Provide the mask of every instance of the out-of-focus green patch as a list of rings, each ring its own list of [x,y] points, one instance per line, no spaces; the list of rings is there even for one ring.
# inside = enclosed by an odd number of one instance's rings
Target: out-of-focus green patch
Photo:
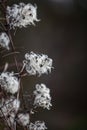
[[[4,130],[4,126],[0,121],[0,130]]]
[[[87,130],[87,119],[77,119],[79,120],[75,120],[67,129],[68,130]]]

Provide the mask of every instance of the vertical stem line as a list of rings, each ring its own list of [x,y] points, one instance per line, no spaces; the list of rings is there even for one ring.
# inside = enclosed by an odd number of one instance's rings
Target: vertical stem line
[[[13,52],[15,52],[15,48],[11,35],[10,30],[8,30],[9,39],[10,39],[12,47]],[[18,72],[19,72],[19,69],[16,57],[16,53],[14,56],[14,58],[16,67]]]

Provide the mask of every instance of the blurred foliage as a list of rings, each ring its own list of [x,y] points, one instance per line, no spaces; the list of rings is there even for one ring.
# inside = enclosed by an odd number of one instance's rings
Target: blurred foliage
[[[4,130],[4,126],[1,122],[0,120],[0,130]]]
[[[79,117],[81,118],[76,121],[75,119],[75,122],[68,127],[67,130],[87,130],[87,120],[83,118]]]

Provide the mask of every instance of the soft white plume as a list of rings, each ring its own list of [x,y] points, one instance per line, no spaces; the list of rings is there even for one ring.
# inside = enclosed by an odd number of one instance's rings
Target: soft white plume
[[[28,113],[24,114],[25,113],[19,113],[17,116],[17,121],[20,125],[25,126],[27,126],[29,123],[30,118]]]
[[[9,27],[14,29],[16,27],[20,27],[18,28],[25,27],[28,25],[32,25],[33,24],[34,26],[34,21],[39,21],[37,18],[37,6],[33,6],[33,5],[29,3],[29,4],[20,3],[18,4],[19,5],[15,4],[10,7],[11,6],[7,6],[7,12],[6,16],[8,23],[8,24],[11,26]]]
[[[34,125],[33,123],[30,123],[29,128],[29,130],[44,130],[48,128],[46,127],[44,122],[40,121],[35,121]]]
[[[34,105],[36,107],[40,107],[47,108],[49,110],[52,105],[51,102],[50,89],[45,86],[47,85],[43,84],[38,85],[40,84],[36,84],[35,88],[36,86],[36,90],[33,92],[35,96]]]
[[[19,88],[19,81],[17,77],[15,77],[13,72],[9,73],[11,72],[4,72],[0,74],[0,84],[1,88],[8,92],[12,94],[16,94],[14,93],[18,92]]]
[[[8,36],[5,32],[1,32],[3,33],[0,33],[0,46],[8,50],[9,50],[9,48],[10,40]]]
[[[27,73],[29,73],[29,75],[37,75],[41,76],[43,74],[47,74],[51,72],[52,66],[52,62],[53,62],[51,58],[48,58],[48,56],[43,54],[39,55],[40,54],[35,54],[34,52],[30,52],[30,54],[28,53],[25,54],[25,60],[23,62],[25,66]]]

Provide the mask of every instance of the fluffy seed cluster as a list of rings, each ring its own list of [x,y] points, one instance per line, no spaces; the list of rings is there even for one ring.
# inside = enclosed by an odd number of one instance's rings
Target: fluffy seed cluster
[[[8,5],[7,9],[7,13],[6,18],[7,16],[8,24],[11,26],[9,27],[14,29],[16,27],[20,27],[18,28],[25,27],[28,25],[32,25],[30,24],[34,25],[34,21],[39,21],[37,18],[37,7],[32,5],[33,4],[29,4],[19,3],[19,5],[15,4],[10,7]]]
[[[0,33],[0,46],[8,50],[9,50],[9,48],[10,40],[8,36],[5,32],[1,32],[3,33]]]
[[[32,95],[25,96],[25,98],[24,99],[24,94],[19,91],[20,83],[20,81],[18,77],[17,78],[14,72],[7,72],[8,64],[6,64],[2,73],[0,73],[0,98],[1,96],[0,103],[0,118],[3,119],[4,123],[8,125],[11,130],[16,130],[18,124],[24,128],[24,129],[35,130],[46,130],[47,128],[44,122],[40,121],[35,121],[35,123],[29,122],[33,119],[30,119],[30,115],[35,113],[35,108],[39,107],[46,108],[49,110],[52,105],[51,102],[50,89],[45,86],[47,85],[43,84],[36,84],[35,89],[33,93],[33,97]],[[20,4],[15,4],[11,6],[7,6],[6,10],[6,20],[8,25],[10,29],[16,29],[17,27],[22,28],[22,27],[26,27],[29,25],[35,25],[35,21],[36,22],[40,21],[37,18],[37,7],[30,4],[18,3]],[[24,70],[25,69],[28,75],[35,75],[40,76],[43,74],[47,74],[51,72],[53,60],[46,55],[44,54],[35,54],[34,52],[30,52],[25,54],[25,58],[23,61],[23,66],[20,72],[18,72],[19,75],[23,73],[23,75],[25,75]],[[9,37],[5,32],[1,32],[3,33],[0,33],[0,46],[8,50],[10,49],[9,47],[10,41]],[[20,109],[20,102],[21,101],[23,96],[23,101],[25,104],[25,106],[22,106]],[[33,104],[32,102],[32,96],[34,100]],[[19,97],[20,99],[21,100],[19,102]],[[22,94],[22,96],[19,95]],[[26,110],[23,109],[26,108]],[[21,75],[20,78],[21,80]],[[27,97],[27,101],[26,99]],[[29,101],[29,105],[28,103]]]
[[[29,120],[30,118],[28,113],[25,114],[21,113],[20,114],[19,113],[17,117],[17,121],[20,125],[25,126],[27,126],[29,124]]]
[[[12,73],[8,72],[3,72],[2,74],[1,72],[0,79],[0,84],[1,88],[8,92],[12,94],[16,94],[14,93],[18,92],[19,86],[19,82],[17,77],[15,77],[13,71]]]
[[[33,123],[30,123],[29,128],[31,130],[44,130],[48,128],[46,127],[44,122],[39,121],[35,121],[34,125]]]
[[[53,62],[51,58],[48,58],[48,56],[43,54],[39,55],[40,54],[35,54],[34,52],[30,52],[30,54],[28,53],[25,54],[25,60],[23,62],[25,66],[27,73],[29,73],[29,75],[36,75],[41,76],[43,74],[47,74],[51,72],[52,65],[52,61]]]
[[[0,102],[0,117],[4,117],[5,115],[5,117],[9,115],[10,118],[10,114],[13,113],[17,113],[17,112],[19,109],[20,105],[20,101],[17,99],[14,98],[16,97],[10,97],[10,99],[6,99],[6,101],[3,97],[2,100]]]
[[[47,108],[49,110],[52,105],[51,102],[50,89],[45,86],[47,85],[43,84],[39,85],[40,84],[36,84],[36,90],[33,92],[35,96],[34,105],[36,107],[40,107]]]

